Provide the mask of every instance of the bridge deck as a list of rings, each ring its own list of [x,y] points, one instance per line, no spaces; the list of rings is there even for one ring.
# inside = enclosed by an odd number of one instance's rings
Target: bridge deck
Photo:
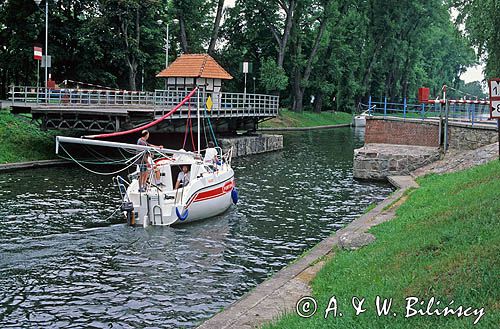
[[[167,113],[176,106],[189,94],[189,90],[157,90],[153,92],[139,92],[96,90],[50,89],[31,87],[12,87],[10,101],[14,110],[18,112],[31,112],[34,119],[41,119],[44,127],[51,129],[73,129],[99,131],[117,131],[127,122],[134,125],[147,119],[157,118]],[[189,101],[170,116],[168,122],[172,122],[190,117],[196,117],[198,101],[200,105],[200,116],[225,121],[234,129],[251,124],[254,128],[259,121],[277,116],[279,107],[279,97],[272,95],[233,93],[212,93],[200,91],[193,95]],[[212,102],[211,110],[205,105]]]

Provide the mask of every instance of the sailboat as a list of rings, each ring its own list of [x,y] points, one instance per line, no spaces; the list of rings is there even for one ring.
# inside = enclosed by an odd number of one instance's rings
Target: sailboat
[[[231,166],[232,154],[232,148],[223,153],[221,148],[216,148],[218,154],[216,162],[207,162],[202,158],[200,143],[199,104],[197,109],[198,125],[198,151],[194,152],[115,142],[99,140],[106,137],[129,134],[149,127],[160,122],[176,111],[194,93],[196,88],[180,103],[171,111],[162,117],[146,125],[128,131],[77,138],[56,136],[56,155],[62,150],[69,154],[64,147],[65,144],[79,144],[89,146],[108,147],[123,150],[133,155],[125,161],[126,169],[135,167],[136,170],[125,178],[116,175],[113,180],[119,191],[121,199],[120,209],[126,218],[129,225],[161,225],[165,226],[191,222],[215,216],[225,212],[232,204],[236,204],[238,200],[238,193],[235,185],[234,172]],[[140,166],[147,166],[147,180],[140,185]],[[71,159],[84,168],[96,173],[81,162],[70,156]],[[180,176],[184,177],[182,184],[178,187],[177,181]],[[184,170],[183,175],[178,174]]]

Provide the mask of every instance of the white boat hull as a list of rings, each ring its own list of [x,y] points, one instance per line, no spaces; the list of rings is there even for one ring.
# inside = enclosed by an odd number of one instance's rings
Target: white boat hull
[[[233,202],[232,197],[232,192],[235,187],[233,170],[229,168],[228,170],[211,173],[200,179],[184,189],[181,188],[176,191],[162,191],[161,188],[152,187],[146,192],[139,193],[136,179],[132,182],[127,190],[128,199],[134,204],[134,224],[143,226],[154,225],[166,226],[192,222],[198,220],[213,217],[224,212],[230,207]]]

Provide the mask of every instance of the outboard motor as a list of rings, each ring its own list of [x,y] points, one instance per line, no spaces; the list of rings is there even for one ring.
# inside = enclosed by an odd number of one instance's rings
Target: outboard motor
[[[134,226],[135,224],[135,219],[134,206],[132,202],[123,202],[120,208],[120,210],[126,212],[127,222],[128,225],[130,226]]]

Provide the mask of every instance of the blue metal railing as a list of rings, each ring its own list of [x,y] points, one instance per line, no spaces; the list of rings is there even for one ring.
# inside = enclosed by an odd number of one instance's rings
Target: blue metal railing
[[[476,123],[487,123],[491,124],[496,122],[489,119],[489,105],[485,104],[467,103],[460,103],[451,101],[447,104],[439,102],[417,103],[416,100],[409,100],[405,98],[400,101],[396,101],[390,100],[386,97],[377,100],[373,97],[369,95],[368,102],[368,108],[367,113],[372,116],[395,117],[426,120],[435,120],[446,116],[446,107],[448,107],[448,116],[449,120],[466,122],[472,125]]]

